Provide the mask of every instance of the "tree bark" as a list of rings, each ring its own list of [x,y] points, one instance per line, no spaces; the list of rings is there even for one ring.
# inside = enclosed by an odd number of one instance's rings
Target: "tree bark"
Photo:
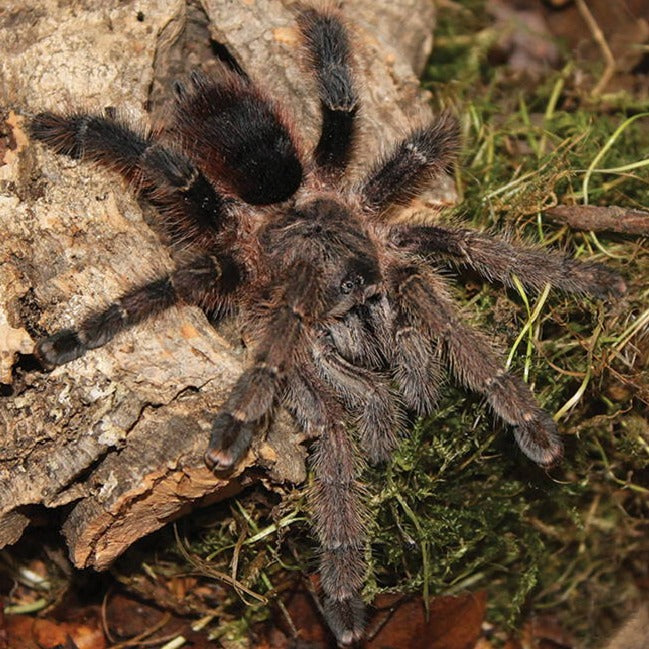
[[[108,303],[135,284],[174,268],[173,256],[148,224],[156,222],[154,210],[138,203],[116,174],[60,156],[28,140],[24,118],[43,109],[98,111],[114,106],[134,120],[164,121],[172,82],[198,65],[209,71],[222,45],[290,111],[309,150],[316,142],[319,120],[314,80],[304,62],[294,21],[294,4],[285,0],[186,3],[182,0],[137,2],[94,0],[69,5],[52,0],[8,0],[0,11],[0,479],[0,547],[17,541],[38,506],[63,509],[63,531],[75,566],[104,568],[134,541],[202,503],[232,495],[246,479],[241,472],[252,463],[266,468],[273,480],[299,482],[305,478],[304,438],[285,413],[279,412],[265,439],[260,437],[234,477],[226,481],[213,476],[202,463],[210,422],[245,364],[245,351],[210,324],[198,308],[182,306],[123,334],[109,344],[45,375],[28,364],[35,339],[79,322],[87,312]],[[362,138],[357,160],[364,162],[404,132],[408,124],[430,118],[430,108],[417,80],[430,48],[435,9],[428,0],[357,0],[346,8],[357,50],[355,63],[362,81]],[[448,182],[429,197],[429,204],[453,201]]]

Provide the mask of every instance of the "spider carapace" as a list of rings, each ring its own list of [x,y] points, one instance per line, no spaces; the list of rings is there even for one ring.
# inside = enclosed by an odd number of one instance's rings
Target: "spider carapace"
[[[623,279],[599,264],[573,261],[561,254],[514,243],[469,228],[393,225],[383,216],[388,209],[407,202],[452,163],[458,146],[458,123],[448,112],[410,131],[352,183],[344,175],[359,133],[360,107],[348,30],[338,12],[303,8],[296,18],[318,89],[323,122],[315,150],[305,153],[284,110],[239,69],[226,70],[216,79],[194,73],[185,84],[176,83],[176,110],[160,137],[132,127],[110,115],[41,113],[31,120],[31,135],[60,153],[108,166],[126,178],[138,194],[156,207],[168,236],[194,255],[168,275],[132,289],[107,307],[90,315],[73,330],[62,330],[38,342],[36,353],[46,367],[60,366],[111,340],[116,334],[178,303],[199,304],[215,318],[236,318],[251,344],[249,363],[214,419],[205,462],[216,471],[229,471],[247,451],[259,425],[279,403],[290,409],[299,425],[314,439],[311,456],[313,477],[310,499],[314,529],[320,544],[320,572],[327,621],[340,645],[350,645],[363,637],[365,610],[360,594],[365,578],[366,513],[361,475],[364,462],[384,462],[396,448],[406,412],[424,416],[434,411],[443,363],[463,385],[482,394],[497,416],[512,427],[521,451],[543,467],[556,463],[563,449],[552,418],[539,407],[526,384],[507,370],[486,336],[464,322],[436,266],[442,260],[470,267],[485,278],[509,286],[517,279],[528,289],[538,291],[548,283],[565,291],[603,296],[624,291]]]

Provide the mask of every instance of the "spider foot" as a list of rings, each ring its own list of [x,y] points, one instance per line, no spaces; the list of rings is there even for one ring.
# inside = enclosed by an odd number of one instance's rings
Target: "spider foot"
[[[516,427],[513,432],[518,445],[524,454],[542,467],[547,468],[554,466],[561,460],[563,453],[563,445],[553,420],[546,412],[538,410],[529,421]]]
[[[231,470],[242,458],[249,447],[252,438],[253,424],[236,420],[230,413],[220,413],[213,422],[209,446],[204,457],[206,465],[214,472],[223,472]]]
[[[364,634],[365,620],[365,606],[361,598],[355,595],[344,599],[334,599],[326,598],[324,606],[324,611],[326,619],[337,640],[339,646],[344,647],[348,647],[361,640]]]
[[[601,298],[619,298],[626,293],[627,287],[624,278],[618,273],[608,268],[602,264],[593,262],[583,262],[581,270],[585,292]]]
[[[85,354],[87,347],[80,339],[77,331],[65,329],[60,331],[53,335],[43,339],[38,342],[35,349],[35,355],[46,369],[51,369],[69,362],[78,358]]]

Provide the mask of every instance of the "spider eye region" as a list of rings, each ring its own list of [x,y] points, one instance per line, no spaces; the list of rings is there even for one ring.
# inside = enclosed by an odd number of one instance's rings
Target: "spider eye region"
[[[355,274],[357,275],[347,276],[342,282],[340,288],[341,293],[348,294],[355,290],[365,286],[367,280],[365,276],[360,274]]]
[[[346,272],[336,285],[337,293],[331,296],[331,306],[327,313],[334,317],[342,317],[351,310],[367,301],[380,293],[381,277],[378,265],[371,260],[355,260],[347,268]]]
[[[379,292],[379,286],[381,282],[381,274],[378,265],[374,259],[370,258],[357,258],[348,263],[347,270],[341,281],[339,286],[340,294],[345,297],[344,302],[351,301],[355,304],[362,304],[369,298]]]

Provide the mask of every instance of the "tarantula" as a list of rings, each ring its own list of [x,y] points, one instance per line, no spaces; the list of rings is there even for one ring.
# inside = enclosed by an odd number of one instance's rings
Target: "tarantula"
[[[366,517],[361,473],[365,459],[373,463],[387,460],[398,443],[404,411],[426,416],[435,409],[443,359],[459,382],[483,395],[498,417],[511,426],[521,451],[544,468],[559,460],[563,449],[552,418],[538,405],[524,382],[508,372],[486,336],[465,324],[435,264],[442,258],[471,268],[488,280],[511,286],[516,278],[527,288],[539,291],[547,282],[565,291],[603,296],[624,291],[622,278],[598,264],[576,262],[562,255],[508,242],[477,231],[455,227],[392,225],[384,215],[389,208],[406,203],[453,161],[459,142],[457,121],[447,113],[413,130],[368,168],[361,181],[345,182],[344,175],[358,135],[359,96],[353,72],[350,37],[342,19],[335,11],[306,8],[299,11],[297,21],[317,84],[322,116],[320,138],[310,157],[301,149],[285,112],[235,64],[214,79],[195,73],[186,84],[177,83],[175,112],[166,129],[156,135],[133,129],[112,115],[40,113],[31,120],[31,135],[60,153],[101,164],[117,171],[158,211],[171,240],[194,252],[193,258],[168,275],[132,289],[103,310],[91,314],[74,330],[61,330],[37,343],[36,354],[46,368],[61,365],[109,342],[117,334],[180,302],[199,305],[216,319],[236,317],[250,348],[250,362],[214,419],[205,461],[213,471],[228,471],[244,456],[260,423],[279,403],[287,407],[314,441],[311,459],[314,479],[310,494],[314,529],[320,544],[320,570],[327,622],[341,645],[351,645],[363,635],[364,606],[360,596],[365,570]]]

